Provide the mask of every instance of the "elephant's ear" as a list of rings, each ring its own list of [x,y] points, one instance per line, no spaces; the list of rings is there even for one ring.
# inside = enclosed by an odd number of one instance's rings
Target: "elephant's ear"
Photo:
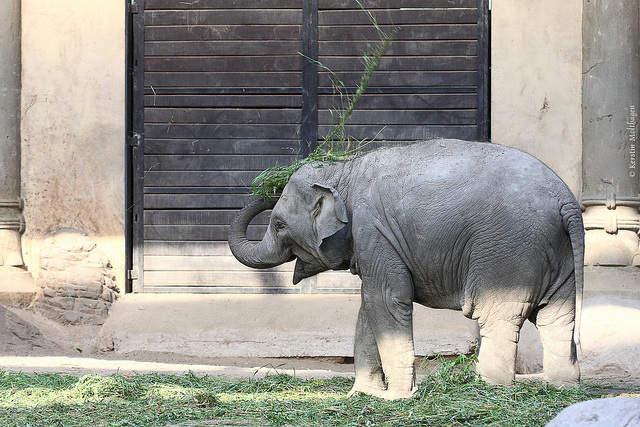
[[[341,196],[334,188],[316,183],[312,187],[318,191],[320,196],[314,207],[314,212],[317,237],[317,246],[319,249],[319,255],[326,266],[333,269],[338,269],[344,263],[347,243],[349,233],[347,225],[349,221],[345,204]]]
[[[314,207],[314,213],[316,225],[317,237],[317,246],[321,245],[323,240],[335,234],[339,231],[343,229],[348,222],[347,210],[344,201],[338,192],[332,187],[323,185],[315,182],[312,187],[318,191],[320,196]]]

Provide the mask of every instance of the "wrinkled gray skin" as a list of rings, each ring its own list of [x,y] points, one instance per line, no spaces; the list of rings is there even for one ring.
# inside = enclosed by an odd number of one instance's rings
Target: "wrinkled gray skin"
[[[544,164],[523,152],[493,144],[446,140],[433,140],[408,146],[376,151],[343,163],[304,166],[291,178],[274,207],[264,240],[255,244],[246,240],[246,226],[257,213],[273,206],[273,202],[256,201],[239,213],[230,229],[229,244],[236,258],[250,267],[267,268],[297,258],[293,283],[326,270],[349,269],[362,279],[362,301],[356,328],[355,351],[356,381],[350,394],[361,392],[389,399],[409,397],[415,391],[414,352],[412,333],[412,302],[430,307],[461,310],[465,316],[478,321],[481,334],[478,371],[487,383],[508,385],[514,381],[516,347],[521,326],[527,318],[536,324],[542,336],[545,379],[555,385],[576,385],[579,380],[574,321],[581,303],[584,236],[580,207],[566,185]]]

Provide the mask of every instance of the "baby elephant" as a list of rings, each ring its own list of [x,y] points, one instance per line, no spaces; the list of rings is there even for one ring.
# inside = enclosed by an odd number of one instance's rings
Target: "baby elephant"
[[[342,162],[305,165],[294,174],[276,201],[255,200],[240,212],[230,227],[229,244],[237,260],[252,268],[270,268],[296,258],[293,283],[327,270],[350,270],[362,279],[362,300],[356,328],[355,351],[356,381],[350,394],[361,392],[389,399],[410,397],[415,390],[414,351],[412,332],[412,304],[416,302],[429,307],[461,310],[465,316],[478,321],[481,335],[478,370],[482,378],[491,384],[511,384],[514,380],[516,348],[522,323],[527,319],[535,323],[542,337],[545,380],[557,386],[571,386],[580,381],[576,347],[583,278],[584,232],[580,207],[564,182],[540,161],[520,151],[498,145],[451,140],[433,140],[405,146],[379,150]],[[270,223],[262,242],[253,243],[246,239],[246,227],[257,214],[273,207]]]

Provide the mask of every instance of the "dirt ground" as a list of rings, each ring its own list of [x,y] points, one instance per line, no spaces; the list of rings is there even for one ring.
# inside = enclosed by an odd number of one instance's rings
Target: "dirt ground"
[[[97,351],[97,343],[101,326],[65,326],[52,321],[33,311],[0,306],[0,370],[41,373],[50,372],[83,375],[87,374],[138,373],[158,372],[179,374],[191,371],[198,374],[219,375],[237,378],[249,378],[284,373],[303,378],[319,378],[331,376],[353,377],[354,373],[353,359],[348,357],[272,358],[240,357],[197,357],[171,353],[149,352],[117,353]],[[589,383],[603,386],[602,395],[609,390],[618,394],[622,391],[640,394],[640,379],[612,371],[586,379]],[[436,360],[418,357],[415,362],[420,377],[437,368],[440,362]],[[517,375],[517,380],[542,379],[541,374]]]

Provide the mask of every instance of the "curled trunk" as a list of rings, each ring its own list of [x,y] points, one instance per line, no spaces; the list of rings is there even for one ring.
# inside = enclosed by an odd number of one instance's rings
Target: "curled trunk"
[[[266,200],[256,199],[244,207],[234,219],[230,226],[228,240],[230,248],[234,256],[243,264],[249,267],[261,269],[274,267],[288,261],[291,255],[290,249],[283,246],[272,232],[269,227],[264,237],[261,242],[252,242],[247,239],[247,227],[254,217],[266,210],[271,209],[275,206],[277,199]]]

